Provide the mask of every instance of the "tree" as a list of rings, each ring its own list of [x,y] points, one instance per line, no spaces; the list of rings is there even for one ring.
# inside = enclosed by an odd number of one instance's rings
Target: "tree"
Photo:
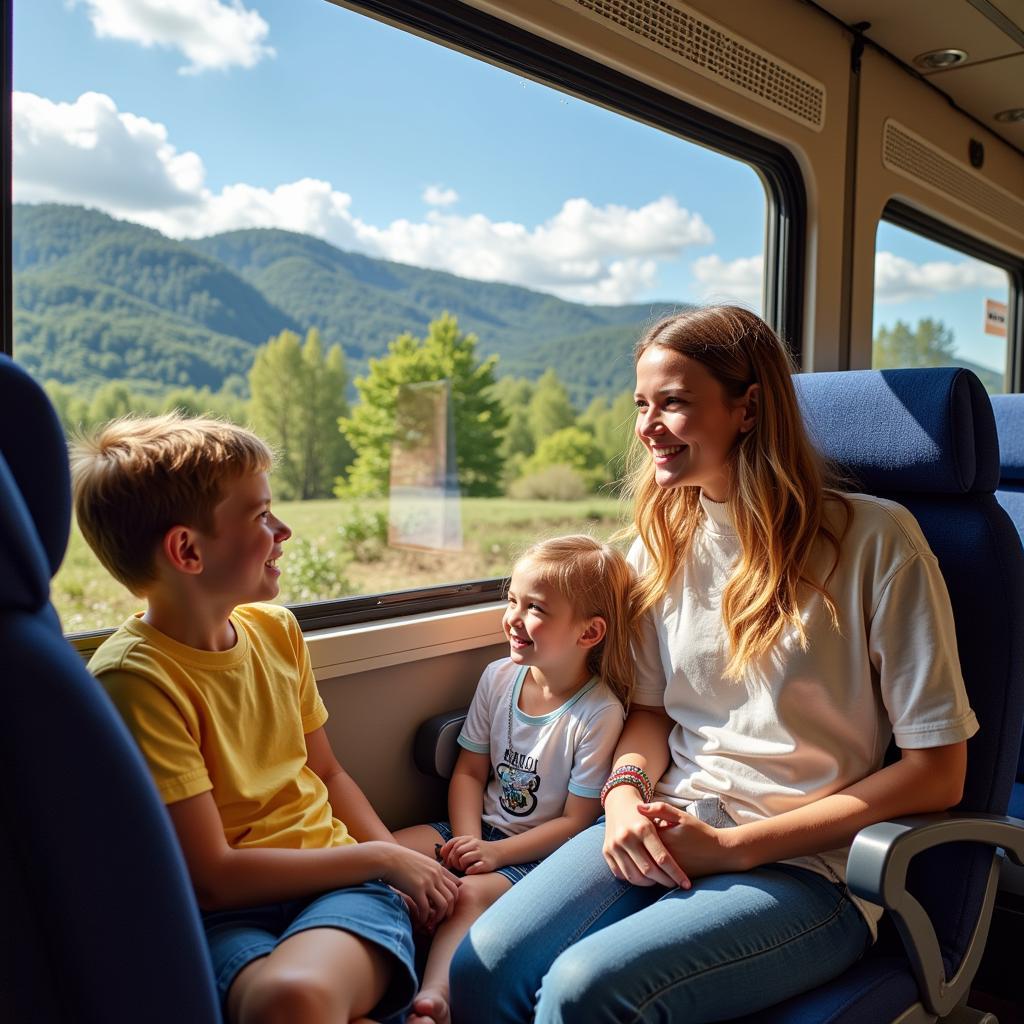
[[[944,325],[942,321],[926,318],[919,321],[913,332],[908,324],[898,319],[892,329],[882,326],[874,338],[872,365],[877,369],[904,367],[923,367],[949,365],[956,357],[955,339],[952,331]]]
[[[95,426],[140,410],[140,402],[123,381],[109,381],[98,389],[93,396],[88,406],[87,423],[90,427]]]
[[[603,396],[596,397],[578,419],[577,425],[591,432],[602,454],[601,465],[607,483],[613,483],[622,479],[624,475],[626,454],[633,435],[636,413],[635,401],[632,392],[627,390],[621,393],[612,401]]]
[[[201,388],[191,387],[179,387],[165,393],[160,399],[160,409],[165,412],[179,410],[189,416],[211,416],[223,419],[239,424],[245,424],[249,418],[246,400],[224,389],[215,393],[205,386]]]
[[[345,395],[347,375],[341,346],[334,345],[324,355],[317,329],[311,327],[303,345],[298,335],[287,329],[258,350],[249,377],[252,416],[255,428],[279,449],[280,457],[275,473],[275,483],[280,499],[301,500],[330,496],[334,479],[351,460],[351,450],[337,428],[337,421],[349,413]]]
[[[536,383],[529,405],[529,421],[535,448],[546,438],[560,430],[574,425],[577,415],[562,382],[553,368],[548,368]]]
[[[460,332],[456,318],[446,313],[430,324],[424,340],[405,332],[389,344],[386,356],[369,360],[369,373],[354,382],[361,399],[348,417],[342,417],[338,425],[356,453],[346,479],[338,481],[338,494],[381,495],[388,489],[392,443],[395,439],[396,401],[400,385],[445,380],[449,381],[458,475],[461,491],[469,496],[491,496],[498,493],[502,470],[501,437],[507,422],[500,403],[494,395],[496,355],[481,361],[476,354],[477,336]]]
[[[44,382],[44,389],[54,407],[66,435],[70,436],[81,430],[88,423],[89,401],[84,398],[70,385],[51,379]]]
[[[579,473],[591,488],[604,481],[603,452],[591,434],[578,426],[570,426],[558,431],[541,441],[533,455],[526,461],[523,468],[524,477],[553,466],[567,466]]]

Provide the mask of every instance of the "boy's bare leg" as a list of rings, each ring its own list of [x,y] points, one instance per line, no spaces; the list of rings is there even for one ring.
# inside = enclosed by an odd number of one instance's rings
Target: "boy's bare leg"
[[[413,1009],[407,1019],[408,1024],[450,1024],[449,999],[449,968],[456,949],[474,921],[505,892],[510,888],[512,883],[504,876],[496,873],[468,875],[463,878],[453,914],[436,929],[425,967],[421,989],[413,1001]]]
[[[249,964],[239,974],[229,990],[227,1003],[228,1019],[234,1024],[324,1024],[363,1018],[381,999],[391,978],[394,963],[381,948],[348,932],[332,928],[314,928],[299,933],[282,942],[271,954]]]

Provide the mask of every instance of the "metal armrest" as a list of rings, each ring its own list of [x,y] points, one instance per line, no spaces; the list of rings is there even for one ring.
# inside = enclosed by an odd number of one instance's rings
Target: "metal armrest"
[[[458,754],[457,739],[467,715],[467,708],[462,708],[435,715],[421,724],[417,730],[414,741],[414,759],[417,766],[423,773],[445,779],[450,779]]]
[[[891,914],[899,932],[926,1009],[942,1018],[966,998],[983,953],[998,883],[999,866],[994,847],[1002,847],[1016,864],[1024,864],[1024,820],[1005,816],[953,812],[915,816],[877,823],[862,830],[854,839],[847,863],[847,884],[855,895],[886,908]],[[947,980],[936,934],[925,909],[905,888],[910,860],[920,852],[943,844],[968,841],[992,845],[993,855],[981,911],[962,960],[954,976]]]

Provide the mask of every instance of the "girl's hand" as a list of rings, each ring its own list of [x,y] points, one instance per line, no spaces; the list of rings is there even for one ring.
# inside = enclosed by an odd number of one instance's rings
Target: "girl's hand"
[[[615,877],[635,885],[649,886],[657,884],[670,888],[690,889],[690,880],[663,841],[655,824],[639,812],[640,794],[631,786],[621,785],[608,792],[605,805],[606,821],[603,851],[606,862]]]
[[[638,803],[636,810],[657,828],[659,837],[675,860],[686,865],[686,870],[692,878],[714,873],[742,869],[734,860],[733,853],[734,845],[729,841],[735,837],[735,829],[717,829],[692,815],[663,802],[655,802],[648,804]]]
[[[428,930],[449,916],[455,904],[460,883],[445,867],[425,855],[392,843],[379,842],[383,870],[379,877],[408,898],[407,904],[414,908],[411,913],[416,924]]]
[[[499,858],[498,842],[487,842],[478,837],[466,835],[455,837],[443,846],[440,852],[445,864],[462,871],[466,874],[481,874],[491,872],[504,865],[504,861]]]

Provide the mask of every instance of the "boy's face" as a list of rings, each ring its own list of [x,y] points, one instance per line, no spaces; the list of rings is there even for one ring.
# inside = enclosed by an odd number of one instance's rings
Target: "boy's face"
[[[270,512],[271,492],[266,472],[238,477],[225,485],[226,495],[214,509],[212,534],[200,534],[203,563],[201,578],[204,589],[212,596],[222,597],[234,604],[271,600],[278,595],[280,571],[275,563],[282,553],[282,545],[291,535],[291,530]]]

